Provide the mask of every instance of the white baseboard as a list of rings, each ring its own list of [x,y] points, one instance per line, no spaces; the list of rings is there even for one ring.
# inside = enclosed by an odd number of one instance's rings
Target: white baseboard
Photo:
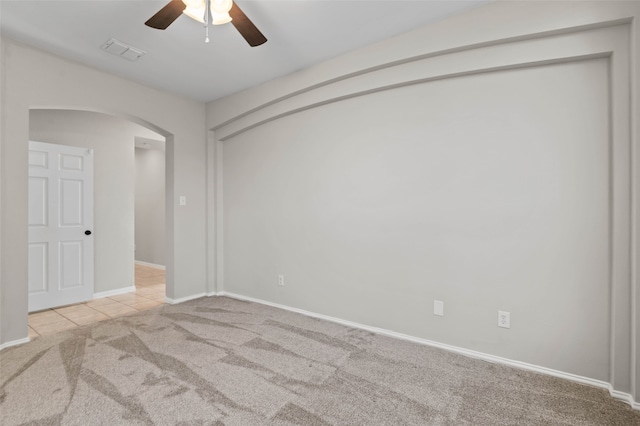
[[[129,286],[131,287],[126,287],[118,289],[111,290],[97,293],[94,293],[93,298],[96,299],[108,297],[133,292],[136,290],[135,286]]]
[[[20,345],[26,343],[28,343],[31,339],[28,337],[25,338],[8,342],[1,344],[0,345],[0,350],[2,350],[9,347]]]
[[[631,394],[614,390],[610,383],[527,363],[450,345],[437,342],[384,329],[365,325],[346,320],[287,306],[237,294],[221,291],[210,295],[231,297],[235,299],[257,303],[297,313],[311,317],[325,320],[350,327],[369,331],[373,333],[409,341],[420,344],[439,348],[473,358],[526,370],[556,377],[583,384],[589,385],[608,390],[612,397],[627,403],[635,410],[640,410],[640,402],[635,402]]]
[[[147,262],[136,260],[135,259],[135,264],[140,264],[138,265],[146,266],[158,269],[166,270],[166,266],[164,265],[155,264]]]
[[[165,302],[169,304],[177,304],[185,302],[203,297],[205,297],[208,295],[205,293],[199,293],[201,294],[197,294],[181,298],[176,299],[168,298],[170,297],[165,297]]]
[[[614,390],[610,384],[606,383],[606,387],[609,391],[610,395],[614,398],[622,401],[628,404],[635,410],[640,410],[640,402],[635,402],[630,394]]]

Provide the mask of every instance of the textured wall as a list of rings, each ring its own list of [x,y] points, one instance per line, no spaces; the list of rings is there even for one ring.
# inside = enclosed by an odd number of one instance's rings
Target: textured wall
[[[209,124],[217,140],[213,147],[224,167],[210,182],[224,186],[217,212],[219,242],[224,248],[217,266],[224,291],[318,313],[573,375],[613,388],[625,399],[637,393],[637,307],[637,253],[632,250],[631,237],[640,240],[637,228],[632,228],[633,205],[638,205],[638,188],[631,187],[636,169],[629,166],[637,141],[628,131],[638,124],[629,102],[630,80],[638,81],[638,69],[630,66],[637,60],[638,30],[629,20],[640,12],[637,2],[499,2],[357,51],[207,105]],[[511,311],[512,322],[510,330],[497,328],[497,310]],[[433,316],[433,300],[445,301],[445,317]],[[277,286],[279,274],[285,275],[285,287]]]

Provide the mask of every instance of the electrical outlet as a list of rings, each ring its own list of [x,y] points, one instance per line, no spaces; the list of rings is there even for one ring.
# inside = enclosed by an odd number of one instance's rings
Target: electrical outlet
[[[278,285],[280,286],[284,286],[284,275],[278,275]]]
[[[443,301],[435,300],[434,301],[434,315],[440,316],[444,316],[444,305]]]
[[[498,327],[506,328],[510,328],[510,312],[502,311],[498,311]]]

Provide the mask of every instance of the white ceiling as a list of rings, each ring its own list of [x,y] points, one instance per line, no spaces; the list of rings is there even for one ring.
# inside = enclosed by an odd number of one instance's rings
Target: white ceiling
[[[256,0],[238,0],[238,5],[267,38],[268,43],[252,49],[230,23],[210,28],[211,43],[204,44],[204,30],[201,24],[184,15],[179,18],[165,31],[145,27],[144,22],[170,0],[38,0],[0,0],[0,24],[3,35],[85,64],[147,85],[183,95],[196,100],[208,102],[337,56],[354,49],[376,42],[480,5],[489,0]],[[112,37],[149,53],[134,63],[101,50],[101,46]]]

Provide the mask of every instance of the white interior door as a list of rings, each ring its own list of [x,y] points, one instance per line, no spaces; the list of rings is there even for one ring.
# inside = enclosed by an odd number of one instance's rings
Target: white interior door
[[[29,312],[91,300],[93,293],[93,150],[89,149],[29,141],[29,176],[28,245],[29,249],[28,304]]]

